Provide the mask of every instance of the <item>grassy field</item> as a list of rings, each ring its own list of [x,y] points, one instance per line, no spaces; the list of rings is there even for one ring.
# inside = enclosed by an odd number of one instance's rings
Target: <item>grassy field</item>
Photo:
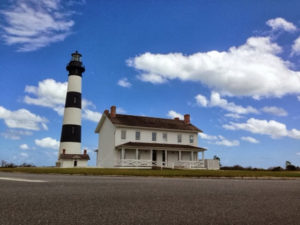
[[[154,170],[142,169],[113,169],[91,168],[64,168],[42,167],[35,167],[33,168],[0,168],[0,172],[19,172],[28,173],[51,174],[64,174],[95,175],[109,175],[132,176],[146,176],[169,177],[254,177],[252,178],[258,177],[273,178],[271,177],[294,178],[300,178],[300,171],[257,171],[235,170],[220,170],[216,171],[208,170],[176,170],[166,169],[162,170],[158,169]]]

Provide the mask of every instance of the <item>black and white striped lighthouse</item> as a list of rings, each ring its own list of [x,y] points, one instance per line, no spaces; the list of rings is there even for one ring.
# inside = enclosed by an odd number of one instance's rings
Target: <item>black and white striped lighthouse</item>
[[[89,158],[87,154],[86,149],[82,155],[81,152],[81,100],[82,96],[81,92],[82,80],[82,73],[86,70],[81,61],[81,54],[76,51],[76,52],[72,54],[72,59],[68,64],[66,68],[69,73],[68,76],[68,84],[65,105],[63,121],[60,143],[58,161],[57,166],[62,167],[85,167]]]

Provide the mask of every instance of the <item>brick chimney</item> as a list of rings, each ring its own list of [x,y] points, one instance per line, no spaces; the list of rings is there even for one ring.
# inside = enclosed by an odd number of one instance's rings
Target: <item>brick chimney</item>
[[[190,115],[189,114],[185,114],[184,117],[184,123],[186,124],[190,124]]]
[[[88,154],[87,153],[87,150],[85,148],[84,150],[84,155]]]
[[[179,121],[179,117],[175,117],[174,120]]]
[[[104,110],[104,114],[107,115],[109,115],[109,110],[105,109],[107,110]]]
[[[110,115],[113,119],[116,115],[116,106],[111,106],[111,110]]]

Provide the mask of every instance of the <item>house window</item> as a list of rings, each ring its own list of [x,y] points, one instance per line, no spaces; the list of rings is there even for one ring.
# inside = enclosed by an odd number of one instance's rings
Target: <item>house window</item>
[[[126,130],[121,130],[121,139],[125,140],[126,138]]]
[[[182,142],[182,134],[178,134],[177,137],[177,142],[180,143]]]
[[[136,140],[140,140],[140,134],[141,136],[140,131],[136,131],[135,138]]]
[[[152,141],[156,141],[156,137],[157,133],[156,132],[152,132]]]
[[[163,139],[163,141],[167,142],[167,133],[163,133],[162,135]]]
[[[189,141],[190,143],[194,143],[194,135],[189,135]]]

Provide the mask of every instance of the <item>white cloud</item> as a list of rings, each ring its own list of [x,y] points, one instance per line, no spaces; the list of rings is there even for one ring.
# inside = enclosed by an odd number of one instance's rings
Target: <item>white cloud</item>
[[[204,107],[207,107],[208,103],[208,101],[205,96],[201,95],[202,94],[198,94],[195,98],[197,103],[200,105]]]
[[[289,130],[287,129],[285,124],[272,120],[269,121],[265,120],[261,120],[253,118],[249,118],[246,123],[236,123],[232,122],[228,124],[223,125],[224,128],[230,130],[244,130],[248,131],[252,133],[259,134],[268,135],[272,137],[272,138],[289,137],[297,139],[300,139],[300,130],[295,129]]]
[[[296,155],[300,156],[300,152],[297,152]]]
[[[117,107],[116,111],[118,115],[119,114],[125,114],[126,112],[126,110],[121,107]]]
[[[59,145],[59,142],[57,140],[50,137],[45,137],[47,138],[39,139],[35,139],[35,144],[40,147],[45,148],[47,148],[58,149]]]
[[[234,118],[232,119],[239,119],[244,117],[238,114],[232,113],[228,113],[223,116]]]
[[[277,43],[272,42],[271,37],[250,37],[245,44],[237,47],[232,47],[227,51],[220,52],[218,51],[200,52],[192,55],[185,55],[181,53],[157,54],[153,54],[148,52],[127,60],[127,65],[140,71],[139,77],[142,81],[156,83],[163,83],[169,80],[178,79],[184,81],[194,81],[202,83],[222,94],[238,96],[250,96],[258,99],[262,97],[280,97],[289,94],[296,94],[300,93],[300,72],[290,69],[292,63],[284,60],[278,56],[282,49]]]
[[[167,116],[173,119],[174,118],[178,117],[181,121],[182,120],[184,119],[184,116],[181,114],[173,110],[172,110],[168,111],[168,112]]]
[[[4,18],[2,26],[2,38],[7,45],[17,45],[19,51],[33,51],[46,46],[52,43],[64,40],[67,36],[71,34],[71,29],[75,22],[69,18],[72,13],[63,6],[64,1],[58,0],[14,0],[8,5],[7,9],[1,10],[0,13]]]
[[[281,108],[273,106],[270,107],[266,106],[267,107],[263,107],[262,110],[264,112],[278,116],[286,116],[289,114],[282,108]]]
[[[90,109],[86,109],[83,111],[82,118],[95,122],[99,122],[100,119],[102,115],[101,113],[89,110]]]
[[[68,82],[59,82],[52,79],[46,79],[39,82],[37,86],[25,86],[25,92],[35,97],[28,96],[27,94],[24,98],[24,102],[28,104],[36,105],[50,108],[57,112],[59,115],[63,115],[64,111],[64,107]],[[82,118],[88,120],[95,122],[97,122],[100,120],[96,118],[99,116],[101,117],[101,113],[88,109],[88,107],[95,107],[91,101],[82,98]]]
[[[256,139],[252,137],[246,136],[248,137],[243,136],[242,138],[241,136],[241,140],[256,144],[260,142]]]
[[[202,139],[209,140],[216,140],[219,138],[216,136],[214,136],[203,133],[199,133],[199,137]]]
[[[22,136],[28,136],[34,134],[31,131],[23,130],[10,129],[6,131],[1,133],[1,137],[2,136],[6,139],[17,140],[21,139]]]
[[[0,106],[0,119],[3,119],[6,125],[10,128],[20,128],[30,130],[40,130],[42,127],[45,131],[46,130],[48,129],[46,123],[47,123],[47,119],[43,117],[37,116],[39,115],[34,114],[29,111],[25,109],[20,109],[15,111],[11,111],[4,108],[4,107]]]
[[[300,101],[300,96],[297,96],[298,101]]]
[[[290,54],[295,55],[299,55],[300,53],[300,37],[298,37],[294,42],[294,44],[292,46],[292,53]]]
[[[238,140],[229,140],[224,137],[221,135],[215,136],[202,133],[199,133],[199,137],[202,139],[210,141],[210,142],[213,141],[212,143],[217,145],[221,145],[229,147],[238,146],[240,145],[238,144],[240,144]]]
[[[26,144],[22,144],[18,147],[20,147],[20,149],[27,150],[29,149],[29,146]]]
[[[293,23],[287,21],[283,18],[279,17],[277,18],[268,20],[268,21],[265,23],[273,29],[271,30],[282,30],[280,29],[290,32],[296,31],[297,28],[296,27]]]
[[[198,104],[205,107],[207,106],[210,107],[219,107],[235,114],[243,114],[254,113],[258,113],[258,111],[254,108],[250,106],[245,107],[234,104],[236,103],[230,102],[229,102],[225,99],[221,98],[220,94],[214,91],[211,93],[210,100],[207,100],[204,96],[200,95],[200,94],[195,97],[197,104]]]
[[[29,157],[28,153],[22,152],[19,154],[22,158],[28,158]]]
[[[229,147],[239,146],[240,144],[238,140],[233,140],[231,141],[227,139],[222,136],[218,136],[219,138],[218,142],[217,140],[216,143],[217,145],[221,145]]]
[[[117,84],[122,87],[128,88],[131,87],[131,83],[129,82],[127,78],[123,78],[119,80]]]

